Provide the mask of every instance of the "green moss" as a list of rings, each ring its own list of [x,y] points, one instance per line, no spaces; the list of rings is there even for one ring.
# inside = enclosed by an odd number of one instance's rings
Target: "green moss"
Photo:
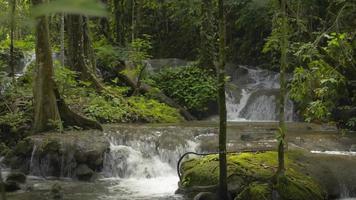
[[[26,138],[27,139],[22,140],[19,142],[17,144],[15,148],[15,154],[18,155],[22,155],[27,156],[25,155],[30,155],[32,150],[33,145],[31,141],[30,140]]]
[[[277,180],[276,188],[280,196],[285,200],[303,200],[307,199],[320,200],[324,199],[325,194],[322,188],[314,181],[309,177],[302,174],[298,172],[293,169],[288,169],[285,175],[286,176],[278,177]]]
[[[270,185],[265,183],[253,182],[247,187],[234,199],[237,200],[267,200],[272,198],[271,195],[272,194]]]
[[[264,153],[252,153],[230,154],[227,159],[228,169],[228,177],[237,176],[241,177],[244,180],[239,189],[235,189],[236,195],[242,199],[263,199],[271,199],[272,190],[272,186],[278,191],[282,199],[294,200],[309,199],[323,199],[324,195],[323,189],[311,178],[295,170],[299,166],[297,162],[290,158],[286,154],[286,173],[284,179],[278,179],[277,184],[273,185],[278,165],[276,152],[266,152]],[[218,155],[210,155],[199,158],[191,159],[183,163],[181,167],[183,173],[182,182],[182,188],[188,188],[196,186],[205,186],[218,184],[219,164]],[[292,159],[299,154],[292,153]]]

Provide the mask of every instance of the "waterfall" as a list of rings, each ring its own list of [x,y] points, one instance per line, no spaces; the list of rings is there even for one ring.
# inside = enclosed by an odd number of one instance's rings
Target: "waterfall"
[[[106,179],[117,180],[118,184],[114,185],[111,189],[114,190],[118,189],[127,191],[126,197],[130,199],[145,199],[145,197],[155,197],[157,198],[169,195],[173,195],[177,187],[178,180],[176,169],[177,161],[181,155],[188,151],[195,151],[197,146],[195,142],[191,141],[187,141],[183,144],[178,144],[173,148],[160,147],[160,143],[151,139],[158,139],[150,137],[128,141],[124,141],[120,139],[115,139],[115,137],[110,137],[110,151],[105,155],[103,172]]]
[[[280,86],[279,81],[279,73],[257,68],[241,66],[237,68],[235,66],[227,70],[231,78],[230,85],[234,85],[234,88],[227,88],[226,99],[228,118],[229,121],[242,121],[246,120],[255,121],[274,121],[278,120],[278,107],[277,105]],[[290,121],[294,121],[293,102],[287,98],[285,111],[286,113],[286,120]]]

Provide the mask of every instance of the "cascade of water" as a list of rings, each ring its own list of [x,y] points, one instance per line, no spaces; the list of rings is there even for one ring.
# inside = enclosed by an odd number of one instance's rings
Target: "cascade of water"
[[[30,65],[31,64],[35,61],[36,57],[35,53],[33,52],[28,52],[30,53],[25,53],[25,56],[23,62],[24,64],[22,70],[20,72],[16,73],[16,77],[20,77],[21,76],[25,73],[27,72],[28,68]]]
[[[128,191],[132,197],[155,196],[172,195],[177,188],[178,178],[176,172],[176,165],[179,157],[184,153],[188,151],[195,151],[197,145],[194,141],[189,141],[184,144],[177,144],[176,148],[168,149],[160,146],[149,137],[144,140],[123,141],[122,139],[115,139],[111,136],[110,141],[110,151],[105,155],[103,172],[105,177],[113,179],[119,180],[119,184],[112,187],[113,190],[120,188]]]
[[[274,121],[278,119],[278,109],[277,105],[280,85],[279,82],[279,73],[274,72],[257,68],[249,68],[242,66],[239,67],[247,72],[243,74],[234,71],[231,76],[232,78],[231,83],[237,86],[241,90],[239,99],[233,92],[228,90],[226,97],[227,103],[228,121],[234,121],[248,120],[259,121]],[[293,121],[294,115],[292,101],[288,99],[286,102],[286,120]]]

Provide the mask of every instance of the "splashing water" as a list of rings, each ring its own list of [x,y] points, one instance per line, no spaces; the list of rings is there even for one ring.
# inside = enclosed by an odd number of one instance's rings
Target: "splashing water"
[[[158,199],[179,199],[183,198],[174,194],[179,180],[177,176],[176,167],[178,158],[184,153],[188,151],[194,151],[197,145],[194,141],[189,141],[185,144],[178,144],[174,150],[166,149],[158,147],[157,143],[153,142],[149,140],[143,141],[138,140],[126,142],[110,138],[110,151],[105,155],[103,172],[105,177],[103,180],[117,181],[110,189],[113,192],[120,190],[120,198],[135,199],[145,199],[154,197]],[[121,196],[123,192],[125,195]]]
[[[226,94],[226,99],[228,118],[229,121],[243,121],[247,120],[254,121],[276,121],[278,118],[278,107],[277,107],[280,84],[279,83],[279,73],[274,72],[257,68],[248,68],[240,65],[240,70],[242,69],[247,72],[244,75],[237,71],[230,72],[231,77],[231,84],[236,86],[239,89],[236,91],[229,89]],[[293,102],[287,98],[285,111],[286,113],[286,120],[290,121],[294,121]]]

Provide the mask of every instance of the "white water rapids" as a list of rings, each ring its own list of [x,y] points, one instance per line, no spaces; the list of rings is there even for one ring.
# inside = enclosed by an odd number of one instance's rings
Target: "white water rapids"
[[[239,66],[227,70],[231,78],[226,94],[226,101],[228,117],[228,121],[276,121],[278,118],[278,106],[277,108],[280,84],[279,83],[279,73],[258,68]],[[294,108],[291,100],[287,99],[285,108],[286,116],[286,120],[290,121],[294,121]]]
[[[179,180],[176,169],[177,162],[181,155],[189,151],[195,151],[197,145],[194,141],[189,141],[184,145],[179,145],[173,150],[157,148],[155,143],[148,141],[137,141],[129,142],[125,144],[121,141],[110,138],[110,152],[105,155],[103,173],[106,178],[102,179],[104,181],[116,181],[116,184],[110,187],[111,192],[120,191],[120,196],[124,199],[145,199],[149,198],[176,199],[181,199],[181,197],[173,194],[178,187],[177,183]]]

